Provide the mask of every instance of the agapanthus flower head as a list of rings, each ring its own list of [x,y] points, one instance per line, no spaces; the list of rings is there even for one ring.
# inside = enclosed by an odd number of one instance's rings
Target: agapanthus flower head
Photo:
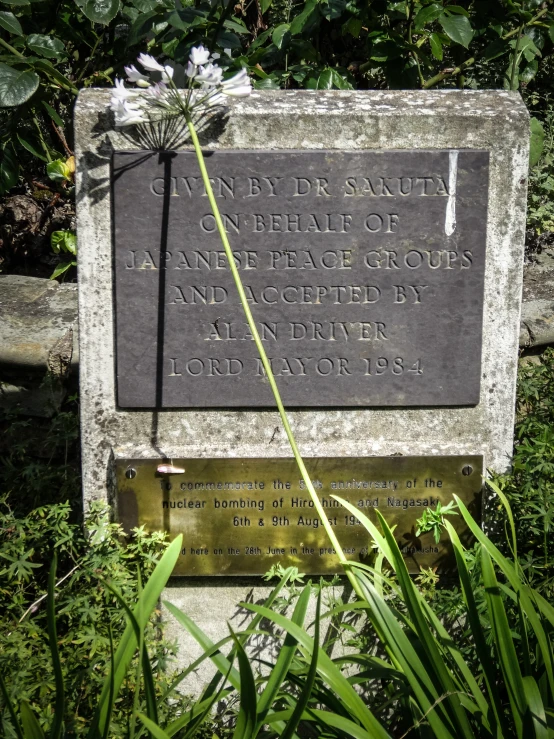
[[[188,79],[188,87],[183,90],[178,90],[173,80],[174,70],[171,66],[160,64],[153,56],[143,53],[136,59],[146,72],[153,72],[161,76],[161,81],[156,82],[132,65],[125,67],[128,82],[135,84],[139,90],[126,88],[122,80],[116,79],[110,106],[115,115],[116,123],[119,127],[155,121],[163,118],[197,114],[203,110],[210,110],[224,103],[226,96],[237,97],[249,95],[251,91],[251,82],[244,68],[227,80],[223,80],[223,71],[216,62],[220,54],[212,54],[202,45],[191,49],[187,66],[185,72]]]

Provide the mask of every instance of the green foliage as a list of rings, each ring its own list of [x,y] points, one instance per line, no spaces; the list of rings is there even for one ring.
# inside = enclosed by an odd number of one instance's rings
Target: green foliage
[[[79,422],[74,400],[67,404],[65,409],[50,419],[33,419],[13,413],[0,412],[0,464],[2,468],[0,479],[0,498],[7,497],[15,516],[23,516],[37,507],[62,501],[76,504],[76,510],[81,506],[79,459]]]
[[[531,122],[531,168],[529,178],[529,189],[527,223],[535,238],[545,233],[554,231],[554,99],[551,94],[544,95],[530,94],[527,97],[527,105],[541,118],[532,117]]]
[[[68,736],[83,736],[89,733],[96,717],[101,736],[107,717],[111,714],[110,736],[126,736],[137,693],[139,707],[146,704],[144,679],[137,670],[137,640],[133,625],[127,625],[119,597],[129,604],[141,598],[142,606],[136,610],[142,648],[149,656],[155,699],[160,702],[160,717],[171,718],[176,710],[189,704],[175,699],[172,706],[160,699],[170,688],[170,671],[167,665],[175,649],[164,640],[155,608],[158,597],[173,567],[178,547],[175,541],[170,562],[156,564],[168,545],[163,534],[146,534],[142,528],[134,530],[132,537],[125,541],[120,526],[109,522],[108,511],[97,507],[92,510],[87,523],[89,540],[79,525],[70,523],[70,506],[66,504],[40,507],[24,518],[17,518],[3,500],[0,509],[0,610],[2,617],[0,636],[0,671],[9,697],[22,722],[24,735],[60,728],[62,719]],[[6,711],[2,711],[3,736],[15,737],[16,726]],[[114,655],[110,657],[112,639],[121,642]],[[112,660],[114,682],[106,679]],[[54,598],[46,596],[49,590],[56,593],[54,618]],[[58,574],[50,562],[58,560]],[[148,584],[141,590],[140,582],[149,578]],[[113,687],[110,705],[110,683]]]
[[[54,231],[51,235],[51,247],[55,254],[64,253],[68,253],[76,257],[77,253],[77,241],[75,233],[68,231]],[[66,274],[71,267],[77,266],[77,261],[73,259],[69,261],[60,262],[56,267],[50,279],[55,279]]]
[[[554,371],[554,350],[550,347],[542,357],[542,363],[538,365],[531,364],[520,366],[518,387],[516,437],[512,474],[500,477],[496,481],[509,500],[517,520],[517,543],[520,559],[529,579],[547,597],[554,596]]]
[[[350,567],[365,598],[336,606],[316,620],[313,637],[305,619],[312,586],[304,586],[290,618],[276,611],[275,604],[288,572],[265,604],[242,603],[256,615],[243,634],[230,637],[231,649],[226,657],[221,650],[224,642],[214,645],[197,625],[170,603],[166,606],[203,647],[205,660],[209,655],[220,673],[241,696],[235,736],[245,739],[292,736],[297,727],[299,736],[352,737],[449,737],[453,739],[483,737],[527,739],[552,736],[554,711],[554,658],[551,641],[554,634],[554,608],[529,585],[516,559],[506,558],[478,526],[461,501],[457,500],[459,510],[478,541],[475,551],[466,552],[450,522],[445,522],[458,565],[460,614],[465,636],[461,641],[458,624],[451,632],[409,575],[402,554],[386,521],[379,515],[380,530],[354,506],[341,501],[362,522],[379,553],[374,568],[352,563]],[[334,659],[328,656],[328,645],[319,645],[320,619],[340,617],[349,612],[364,615],[378,639],[372,649],[352,650]],[[256,667],[247,661],[245,646],[251,634],[257,633],[261,617],[278,632],[274,638],[283,642],[276,660],[267,664],[253,684]],[[160,725],[165,736],[173,737],[183,724],[181,720]],[[424,590],[437,587],[433,572],[420,579]],[[503,494],[511,538],[515,535],[514,520]],[[470,659],[463,649],[469,640],[471,644]],[[232,665],[238,656],[238,672]]]
[[[37,166],[36,156],[50,161],[60,158],[60,138],[52,126],[53,121],[71,145],[71,111],[75,95],[81,87],[112,85],[116,76],[124,76],[123,66],[133,62],[140,51],[148,51],[165,62],[185,65],[191,45],[204,44],[221,54],[221,65],[232,72],[246,65],[260,90],[299,87],[309,89],[396,88],[431,88],[437,86],[526,88],[539,80],[544,90],[552,86],[548,71],[554,44],[554,8],[531,0],[510,0],[508,11],[497,1],[454,5],[446,0],[378,0],[372,4],[359,0],[263,0],[259,3],[230,3],[195,0],[182,4],[169,0],[46,0],[39,3],[22,0],[0,2],[0,131],[0,147],[13,146],[18,156],[5,155],[0,175],[0,193],[10,189],[19,173],[18,158],[24,173]]]

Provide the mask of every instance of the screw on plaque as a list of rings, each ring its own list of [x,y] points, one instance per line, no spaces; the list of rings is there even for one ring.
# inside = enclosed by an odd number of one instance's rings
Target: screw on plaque
[[[469,465],[467,465],[462,468],[462,473],[464,476],[468,476],[472,474],[473,470],[473,468]]]
[[[128,468],[125,472],[125,477],[128,479],[133,479],[136,477],[137,473],[136,469],[132,468]]]

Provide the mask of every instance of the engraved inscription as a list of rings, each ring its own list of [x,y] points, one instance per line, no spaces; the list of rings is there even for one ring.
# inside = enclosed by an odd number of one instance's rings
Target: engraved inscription
[[[172,536],[184,533],[183,547],[175,574],[261,574],[278,562],[311,574],[342,571],[334,550],[329,544],[326,533],[293,459],[190,459],[177,461],[184,473],[161,479],[155,476],[156,460],[123,460],[117,463],[118,505],[123,524],[128,528],[145,523],[150,530],[165,530]],[[477,504],[481,486],[482,456],[464,457],[306,458],[306,465],[319,497],[326,519],[333,528],[347,559],[371,563],[367,532],[360,522],[336,497],[344,499],[376,523],[377,510],[395,529],[395,535],[411,571],[417,571],[422,566],[446,569],[453,564],[446,533],[437,543],[431,534],[415,536],[415,521],[426,507],[433,509],[450,501],[454,492],[469,506]],[[463,539],[468,533],[462,517],[456,516],[451,521]],[[124,476],[129,464],[135,469],[136,475],[131,482]],[[467,464],[472,470],[469,476],[461,472]]]
[[[488,153],[479,151],[415,151],[368,151],[212,152],[208,162],[212,185],[233,250],[233,258],[285,403],[298,406],[381,406],[470,405],[479,402],[481,335],[488,185]],[[114,153],[114,231],[115,235],[118,404],[125,407],[271,406],[274,402],[248,325],[245,320],[193,152],[164,153]]]

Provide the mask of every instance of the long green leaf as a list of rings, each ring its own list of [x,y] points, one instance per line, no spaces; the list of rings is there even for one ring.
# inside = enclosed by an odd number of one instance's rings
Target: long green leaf
[[[371,606],[368,615],[395,667],[403,673],[413,693],[413,697],[422,715],[426,715],[432,730],[436,736],[457,738],[453,727],[444,712],[441,699],[446,691],[438,691],[429,673],[427,660],[425,664],[407,634],[400,625],[388,603],[378,594],[370,580],[361,571],[356,574]]]
[[[230,664],[229,660],[219,651],[214,651],[214,645],[199,626],[183,612],[171,603],[165,601],[164,605],[175,618],[196,640],[203,650],[210,650],[210,658],[215,665],[222,674],[229,672],[229,681],[237,691],[240,689],[240,675],[236,668],[229,670]]]
[[[281,649],[276,663],[272,670],[265,688],[260,697],[258,705],[258,725],[257,729],[259,730],[263,724],[267,712],[271,707],[288,671],[295,654],[297,646],[297,642],[292,635],[287,633],[285,640]],[[311,589],[310,585],[306,585],[298,599],[293,613],[291,617],[292,622],[302,627],[308,606]]]
[[[552,736],[548,730],[545,707],[544,706],[536,680],[531,675],[523,678],[524,689],[530,710],[536,739],[547,739]]]
[[[321,587],[317,596],[314,639],[312,654],[309,670],[304,684],[299,696],[291,717],[287,723],[285,728],[280,735],[280,739],[293,739],[299,723],[312,695],[312,691],[317,674],[317,669],[319,649],[320,629],[321,595]]]
[[[136,639],[140,649],[140,665],[142,669],[147,708],[147,717],[158,724],[157,703],[152,668],[147,649],[145,645],[143,636],[144,632],[141,628],[137,619],[118,590],[109,583],[105,581],[105,586],[113,593],[125,611],[128,619],[133,627]],[[137,692],[140,685],[140,680],[137,680]]]
[[[231,628],[229,627],[234,638],[235,642],[239,667],[240,681],[240,706],[235,728],[233,735],[233,739],[251,739],[253,738],[257,722],[257,694],[255,680],[249,660],[244,648],[240,642],[235,636]]]
[[[133,611],[141,629],[145,627],[174,568],[180,553],[182,545],[182,535],[179,535],[168,547],[145,586],[139,602]],[[115,654],[114,665],[113,691],[115,700],[127,671],[128,667],[137,647],[137,640],[133,625],[128,623]],[[98,735],[103,736],[109,708],[110,684],[107,680],[104,685],[88,735],[89,739],[93,739]]]
[[[64,681],[59,652],[57,638],[55,607],[55,595],[57,560],[57,554],[54,552],[49,574],[47,600],[47,624],[49,645],[53,668],[55,685],[55,700],[53,721],[50,735],[52,739],[58,739],[61,735],[63,725],[65,708],[65,696]]]
[[[15,708],[11,700],[3,677],[0,672],[0,691],[2,694],[4,702],[7,707],[14,729],[18,739],[23,739],[23,734],[21,726],[17,718]]]
[[[523,681],[508,621],[491,559],[486,549],[482,547],[481,556],[482,574],[491,628],[494,638],[494,644],[506,685],[517,735],[521,739],[523,735],[524,718],[529,708],[524,688]]]
[[[138,716],[141,721],[148,730],[151,735],[156,739],[170,739],[168,735],[153,721],[149,718],[143,714],[139,712]]]
[[[358,720],[372,736],[378,739],[390,739],[390,735],[378,721],[346,679],[325,652],[320,650],[318,658],[318,672],[334,691],[352,716]],[[289,619],[265,607],[249,603],[241,603],[243,607],[253,611],[268,619],[291,634],[305,649],[311,655],[313,651],[313,641],[306,631],[295,624]]]
[[[24,739],[45,739],[45,735],[36,717],[27,701],[23,700],[20,705],[20,709],[21,721],[23,729]]]
[[[431,631],[416,590],[408,572],[404,559],[390,528],[381,513],[376,511],[393,559],[390,563],[395,570],[403,593],[404,600],[422,645],[427,655],[427,668],[440,694],[452,694],[440,705],[448,714],[458,737],[466,737],[466,739],[473,739],[473,733],[467,715],[461,705],[458,693],[463,692],[463,686],[455,683],[439,649],[434,635]]]
[[[479,614],[475,600],[472,586],[463,554],[462,544],[456,531],[449,521],[444,521],[451,540],[456,560],[458,574],[466,607],[469,624],[475,643],[476,650],[482,667],[489,698],[489,703],[497,725],[496,736],[503,737],[508,735],[508,728],[505,721],[504,712],[500,696],[498,692],[498,674],[490,655],[490,650],[484,637]]]
[[[497,564],[515,592],[521,596],[521,605],[531,627],[535,633],[547,676],[551,696],[554,700],[554,668],[552,650],[549,638],[546,634],[543,625],[534,605],[535,604],[540,611],[550,622],[554,627],[554,608],[538,593],[523,582],[519,571],[498,549],[482,531],[458,496],[454,495],[459,509],[471,532]],[[506,501],[505,505],[509,506]]]

